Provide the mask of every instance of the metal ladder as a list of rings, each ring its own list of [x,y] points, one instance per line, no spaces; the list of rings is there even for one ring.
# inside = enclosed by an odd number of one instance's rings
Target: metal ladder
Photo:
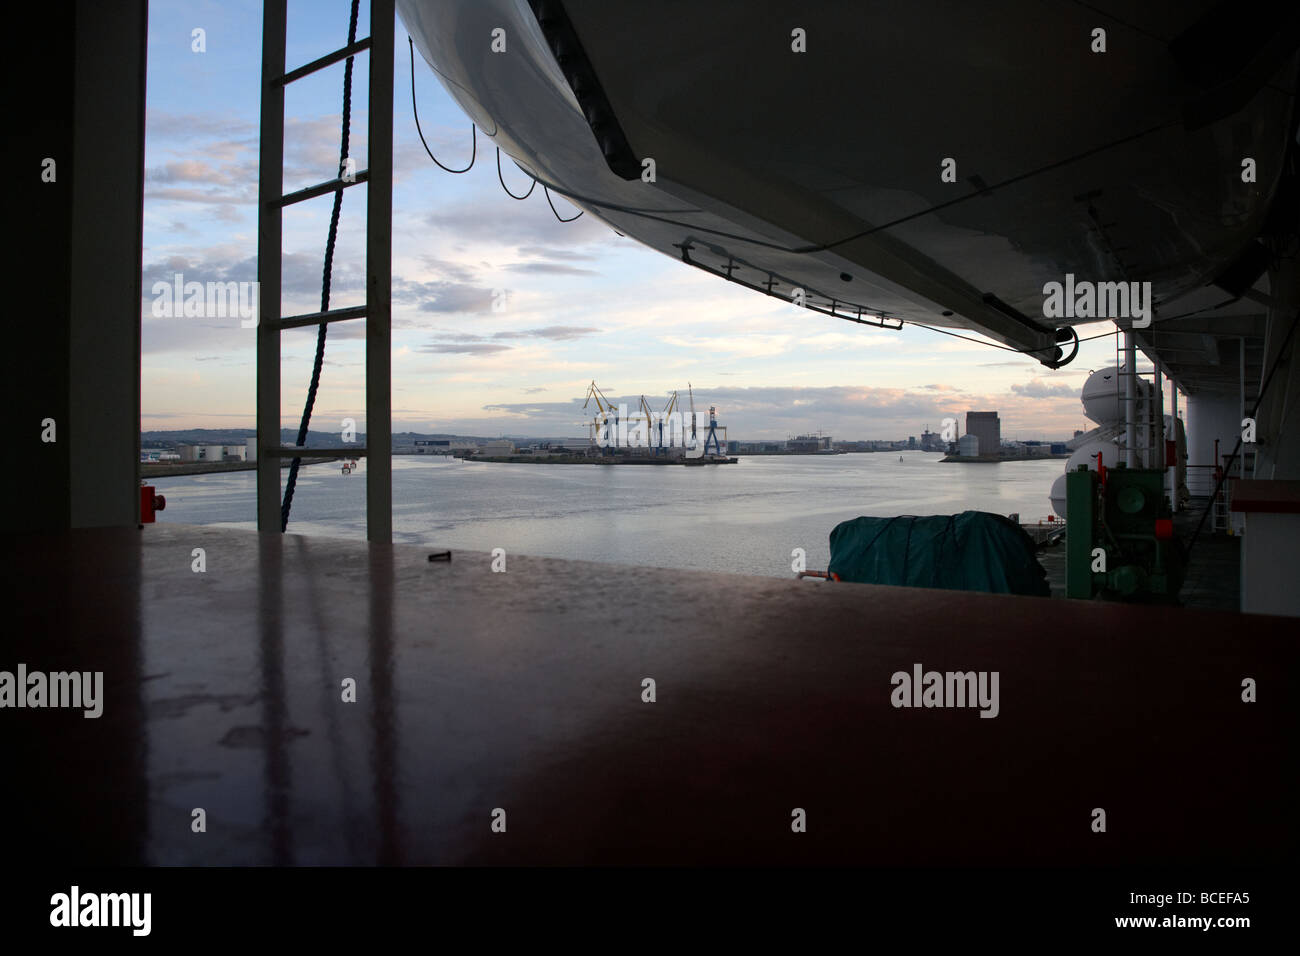
[[[1211,529],[1212,533],[1228,533],[1231,528],[1231,504],[1233,483],[1245,474],[1244,462],[1241,456],[1230,462],[1225,455],[1223,467],[1227,475],[1218,494],[1212,500]]]
[[[281,531],[281,459],[295,457],[365,458],[367,539],[377,543],[391,543],[391,262],[394,33],[394,0],[370,0],[370,36],[286,73],[287,0],[264,0],[259,179],[258,272],[261,296],[257,334],[256,376],[257,466],[257,523],[259,531]],[[366,446],[337,449],[313,449],[281,445],[281,330],[366,318]],[[286,317],[281,316],[282,264],[282,219],[284,207],[365,182],[367,189],[366,305]],[[369,50],[368,169],[283,195],[284,119],[285,88],[289,84],[365,50]]]
[[[1224,487],[1212,502],[1211,529],[1212,533],[1226,533],[1229,527],[1229,506],[1226,493],[1228,483],[1226,481]]]

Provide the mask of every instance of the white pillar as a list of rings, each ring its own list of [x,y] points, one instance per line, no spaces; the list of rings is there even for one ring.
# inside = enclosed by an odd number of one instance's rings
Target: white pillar
[[[1179,463],[1177,455],[1178,420],[1178,387],[1176,381],[1170,378],[1171,392],[1171,418],[1173,437],[1175,444],[1175,459],[1170,470],[1171,504],[1171,511],[1176,514],[1179,510],[1178,493],[1178,485]]]
[[[1131,329],[1125,332],[1124,350],[1125,358],[1125,464],[1130,469],[1137,467],[1136,450],[1136,362],[1135,335]]]
[[[1155,393],[1153,403],[1153,417],[1151,434],[1155,443],[1154,454],[1148,456],[1148,467],[1154,467],[1162,470],[1165,466],[1164,418],[1163,374],[1159,361],[1153,361],[1154,366],[1153,375]]]

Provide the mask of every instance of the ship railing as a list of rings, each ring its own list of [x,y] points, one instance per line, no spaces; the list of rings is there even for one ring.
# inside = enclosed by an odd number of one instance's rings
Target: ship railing
[[[1218,469],[1212,465],[1190,465],[1186,465],[1186,475],[1185,480],[1189,495],[1193,498],[1208,499],[1213,493],[1218,477]]]
[[[1211,509],[1210,530],[1215,533],[1227,533],[1232,526],[1231,503],[1236,481],[1241,477],[1240,459],[1224,462],[1228,470],[1223,466],[1187,465],[1186,483],[1190,496],[1194,499],[1202,499]]]

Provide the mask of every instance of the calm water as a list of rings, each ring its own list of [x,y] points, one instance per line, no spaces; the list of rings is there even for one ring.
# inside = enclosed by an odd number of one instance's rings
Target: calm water
[[[402,456],[393,458],[394,541],[435,547],[528,554],[595,561],[781,576],[789,576],[792,548],[805,548],[809,569],[824,569],[829,561],[828,534],[838,522],[861,515],[948,514],[970,509],[1019,514],[1027,522],[1049,513],[1048,492],[1064,463],[1056,460],[976,464],[941,463],[939,454],[897,453],[741,458],[737,465],[682,467],[496,464]],[[365,539],[365,471],[343,476],[337,464],[304,466],[298,478],[289,531],[304,534]],[[168,504],[159,521],[255,528],[255,473],[250,471],[155,480]]]

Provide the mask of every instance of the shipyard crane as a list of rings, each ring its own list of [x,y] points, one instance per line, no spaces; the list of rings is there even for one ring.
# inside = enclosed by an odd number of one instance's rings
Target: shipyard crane
[[[594,400],[600,413],[605,413],[614,408],[593,380],[588,387],[584,404],[583,409],[586,410],[591,402]]]
[[[646,426],[645,437],[645,441],[647,448],[653,444],[653,433],[654,415],[643,394],[641,394],[639,402],[640,413],[644,415]]]
[[[665,454],[664,450],[663,431],[665,422],[671,421],[671,417],[676,411],[678,403],[678,393],[675,389],[671,394],[669,400],[661,413],[657,423],[658,427],[658,431],[657,454]],[[670,443],[672,439],[671,426],[670,427]]]
[[[693,398],[693,390],[690,382],[688,380],[688,393],[690,404],[690,424],[691,444],[693,448],[696,440],[695,410]]]
[[[716,406],[710,404],[709,413],[709,429],[708,434],[705,440],[704,449],[705,455],[710,454],[710,446],[712,446],[712,454],[722,455],[722,449],[717,434],[718,425],[716,418]]]
[[[617,435],[618,421],[618,411],[608,400],[593,379],[589,386],[583,408],[584,412],[593,400],[595,401],[598,412],[589,424],[589,429],[596,428],[595,434],[599,434],[599,423],[602,418],[608,419],[612,412],[614,421],[615,435]],[[589,432],[589,437],[594,445],[595,438]]]

